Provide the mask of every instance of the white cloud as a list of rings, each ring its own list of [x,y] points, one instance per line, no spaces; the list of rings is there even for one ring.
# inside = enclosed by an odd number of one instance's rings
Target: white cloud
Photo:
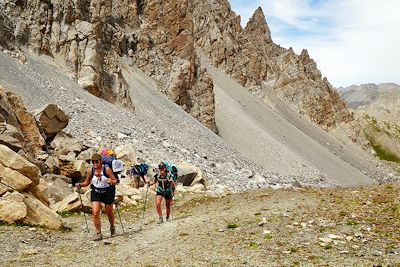
[[[274,41],[285,47],[293,47],[298,54],[303,48],[307,48],[311,56],[317,63],[323,75],[327,77],[334,86],[345,86],[351,84],[371,82],[393,82],[400,83],[400,70],[399,66],[400,58],[400,17],[398,13],[400,9],[400,1],[394,0],[379,1],[375,0],[348,0],[344,1],[336,0],[325,1],[297,0],[262,0],[258,2],[262,7],[266,15]],[[241,15],[240,6],[235,8],[235,1],[232,0],[233,9]],[[250,7],[256,9],[257,5]]]

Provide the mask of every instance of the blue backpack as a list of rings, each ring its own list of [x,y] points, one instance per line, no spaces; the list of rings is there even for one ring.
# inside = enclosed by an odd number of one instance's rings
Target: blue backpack
[[[130,175],[138,175],[142,177],[147,174],[147,173],[149,166],[147,164],[143,163],[142,163],[138,165],[132,165],[130,171]]]

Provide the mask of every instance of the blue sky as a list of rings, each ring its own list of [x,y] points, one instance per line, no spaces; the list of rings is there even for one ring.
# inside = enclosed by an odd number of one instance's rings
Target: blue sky
[[[274,42],[287,48],[292,47],[297,54],[304,48],[308,49],[310,55],[316,62],[323,75],[336,87],[341,86],[347,86],[351,84],[393,82],[400,84],[400,0],[394,0],[266,0],[229,0],[234,11],[242,17],[242,26],[245,26],[248,20],[256,9],[261,6],[266,16]]]

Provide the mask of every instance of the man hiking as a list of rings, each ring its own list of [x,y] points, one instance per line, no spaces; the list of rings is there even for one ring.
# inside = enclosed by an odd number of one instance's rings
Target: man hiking
[[[77,188],[85,187],[90,184],[91,190],[92,188],[91,194],[92,212],[93,222],[96,229],[96,234],[93,240],[98,241],[102,239],[100,213],[102,206],[102,202],[105,206],[105,211],[108,217],[110,225],[110,232],[112,237],[115,233],[113,206],[115,194],[115,185],[117,184],[117,180],[114,175],[111,169],[107,167],[102,164],[102,156],[99,154],[94,154],[91,159],[93,167],[87,169],[87,174],[84,182],[77,184]]]
[[[152,181],[151,185],[157,183],[156,192],[156,207],[159,218],[157,223],[159,224],[163,223],[163,219],[161,205],[162,199],[165,198],[166,210],[166,221],[169,221],[171,210],[172,199],[174,194],[175,188],[175,184],[171,176],[168,174],[166,165],[164,163],[160,163],[158,167],[159,169],[159,174],[155,174],[153,182]]]

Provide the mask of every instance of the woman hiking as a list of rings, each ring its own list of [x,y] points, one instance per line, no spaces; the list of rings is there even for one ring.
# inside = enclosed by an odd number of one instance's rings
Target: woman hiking
[[[114,175],[112,171],[109,167],[103,166],[102,161],[102,156],[99,154],[94,154],[91,159],[93,167],[87,169],[87,174],[84,182],[77,184],[77,188],[85,187],[89,185],[92,189],[91,193],[92,213],[93,222],[96,229],[96,234],[93,240],[98,241],[102,239],[100,213],[102,206],[102,202],[105,206],[105,211],[108,217],[110,225],[110,232],[112,237],[115,233],[113,206],[115,194],[115,185],[117,184],[117,180]]]
[[[156,207],[159,218],[157,223],[159,224],[163,223],[163,219],[161,205],[162,199],[165,198],[166,210],[166,221],[169,221],[171,209],[172,199],[174,194],[175,188],[175,184],[171,176],[168,174],[166,165],[164,163],[160,163],[158,167],[159,169],[159,174],[156,174],[153,181],[151,185],[157,183],[156,192]]]

